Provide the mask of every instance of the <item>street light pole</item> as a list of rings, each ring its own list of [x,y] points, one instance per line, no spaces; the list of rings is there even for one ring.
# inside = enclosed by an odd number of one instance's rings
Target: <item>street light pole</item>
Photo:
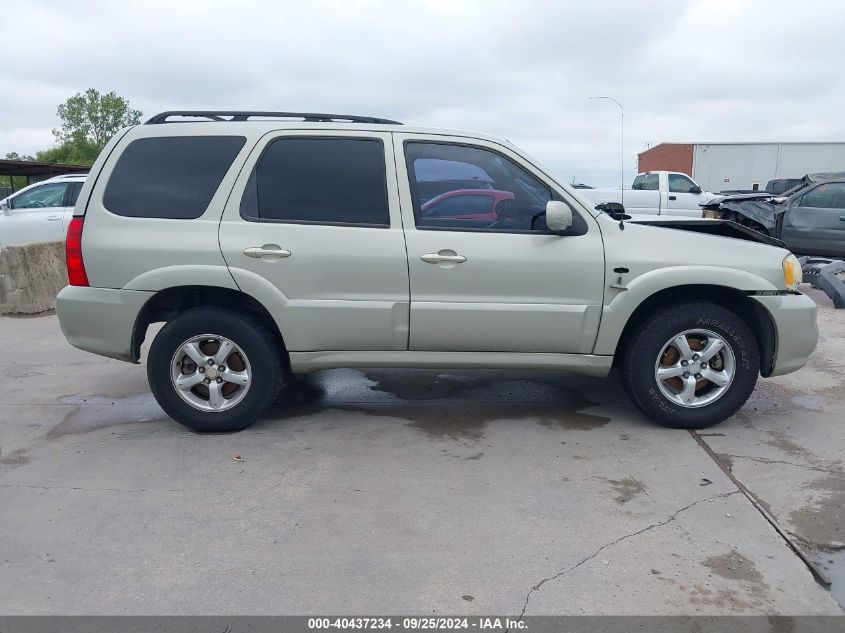
[[[589,100],[598,99],[610,100],[618,106],[620,110],[620,146],[621,168],[621,198],[622,204],[624,207],[624,187],[625,183],[624,172],[624,163],[625,165],[624,156],[624,109],[621,103],[612,97],[608,96],[597,96],[593,97],[589,97]]]

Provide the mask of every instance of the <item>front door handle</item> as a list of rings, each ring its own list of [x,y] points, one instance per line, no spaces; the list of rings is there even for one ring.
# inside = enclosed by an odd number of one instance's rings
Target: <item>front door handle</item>
[[[461,255],[456,254],[454,251],[444,249],[436,253],[427,253],[420,256],[420,258],[423,262],[433,264],[448,263],[452,263],[456,264],[466,262],[467,258]]]
[[[244,249],[243,254],[249,257],[256,258],[260,258],[269,261],[278,261],[279,259],[286,258],[291,256],[291,251],[283,249],[279,246],[274,244],[265,244],[259,247],[251,247]]]
[[[839,220],[845,222],[845,215],[841,216],[839,216]]]
[[[678,199],[676,198],[678,197],[671,195],[667,198],[671,201],[674,201]]]

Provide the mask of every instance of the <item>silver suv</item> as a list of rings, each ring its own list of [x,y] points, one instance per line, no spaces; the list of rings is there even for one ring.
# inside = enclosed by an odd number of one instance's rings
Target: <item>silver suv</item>
[[[59,294],[56,309],[69,343],[100,355],[136,363],[150,324],[165,322],[151,345],[146,367],[151,389],[162,408],[180,423],[200,431],[230,431],[247,427],[275,401],[284,380],[295,374],[336,367],[555,368],[603,377],[616,365],[631,401],[659,424],[698,429],[728,418],[746,401],[759,378],[798,370],[816,345],[816,304],[795,289],[802,278],[797,260],[776,240],[721,220],[626,220],[613,209],[603,212],[506,141],[476,133],[414,128],[378,118],[304,113],[232,112],[169,112],[118,133],[100,155],[82,189],[67,234],[68,285]]]

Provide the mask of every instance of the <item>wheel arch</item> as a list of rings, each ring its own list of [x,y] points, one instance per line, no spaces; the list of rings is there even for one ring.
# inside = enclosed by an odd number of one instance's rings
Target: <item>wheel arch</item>
[[[246,311],[260,319],[276,337],[282,354],[285,373],[290,373],[290,364],[284,339],[278,325],[264,305],[253,297],[239,290],[215,286],[193,285],[171,286],[159,291],[146,302],[138,314],[133,328],[131,352],[133,361],[138,362],[140,355],[140,349],[150,325],[154,323],[171,321],[183,312],[191,308],[202,306],[218,306],[237,311]]]
[[[710,301],[734,312],[747,323],[754,333],[760,356],[760,373],[765,378],[773,372],[777,345],[775,325],[765,308],[749,296],[748,292],[726,286],[703,284],[690,284],[666,288],[654,292],[640,303],[627,320],[620,334],[614,352],[614,366],[618,363],[633,332],[650,317],[664,307],[687,301]]]

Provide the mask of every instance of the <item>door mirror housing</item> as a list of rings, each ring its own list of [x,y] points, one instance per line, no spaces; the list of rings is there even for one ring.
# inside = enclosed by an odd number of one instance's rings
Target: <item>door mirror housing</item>
[[[692,185],[689,189],[689,193],[696,194],[700,194],[702,193],[702,189],[700,186],[696,185]]]
[[[0,201],[0,213],[4,214],[5,215],[10,215],[10,208],[8,200],[2,200],[4,201]]]
[[[551,200],[547,203],[546,210],[546,224],[549,230],[559,234],[567,230],[572,226],[573,222],[572,210],[568,205],[560,201]]]

